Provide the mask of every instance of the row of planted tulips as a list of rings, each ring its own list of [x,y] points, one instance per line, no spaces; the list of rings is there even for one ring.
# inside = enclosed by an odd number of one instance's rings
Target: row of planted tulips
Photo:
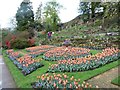
[[[58,64],[54,64],[49,67],[48,72],[76,72],[89,70],[94,69],[101,66],[111,62],[119,59],[120,57],[120,51],[118,49],[112,48],[108,48],[104,49],[102,52],[95,54],[97,55],[89,55],[85,57],[81,58],[78,58],[66,60],[62,60],[58,61]]]
[[[31,73],[39,68],[43,66],[44,65],[40,63],[40,60],[36,59],[38,60],[33,59],[31,56],[27,55],[24,56],[17,59],[15,64],[16,64],[19,69],[23,71],[22,72],[25,76]]]
[[[31,73],[37,69],[38,68],[42,67],[44,65],[40,63],[40,60],[36,60],[34,59],[29,55],[27,55],[21,56],[21,54],[17,52],[14,52],[14,50],[7,50],[6,53],[7,53],[9,58],[11,59],[9,60],[12,60],[15,65],[16,65],[18,69],[22,70],[22,73],[25,75],[27,75]]]
[[[6,53],[10,59],[11,60],[13,61],[14,60],[17,58],[21,57],[22,55],[18,52],[16,52],[12,49],[8,50],[7,49]]]
[[[46,60],[53,61],[62,60],[66,59],[66,60],[74,58],[80,58],[86,56],[90,54],[90,49],[82,48],[74,47],[68,46],[70,47],[61,46],[63,47],[58,47],[48,51],[44,54],[43,58]]]
[[[28,53],[31,57],[32,55],[32,58],[34,58],[38,56],[43,54],[49,50],[38,50],[40,51],[36,51]]]
[[[82,90],[84,88],[98,88],[98,86],[94,86],[88,83],[84,82],[81,84],[80,83],[80,79],[78,79],[78,80],[73,77],[74,76],[70,77],[64,74],[54,74],[56,73],[50,74],[47,73],[40,76],[37,76],[37,81],[32,83],[33,84],[31,84],[34,89],[38,89],[43,90],[43,89],[52,90],[70,90],[68,89],[77,90]]]
[[[54,48],[54,46],[48,45],[40,45],[42,46],[37,46],[26,48],[26,51],[31,52],[33,52],[41,50],[48,50],[52,48]]]

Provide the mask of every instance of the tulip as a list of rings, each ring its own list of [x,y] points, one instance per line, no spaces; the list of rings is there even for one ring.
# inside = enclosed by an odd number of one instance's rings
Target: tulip
[[[72,88],[72,84],[70,84],[70,88]]]
[[[56,83],[54,83],[53,86],[56,87]]]

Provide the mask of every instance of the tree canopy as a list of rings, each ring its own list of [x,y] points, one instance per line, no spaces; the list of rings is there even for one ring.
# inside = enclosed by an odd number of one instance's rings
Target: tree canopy
[[[17,26],[17,30],[22,31],[23,31],[29,28],[29,27],[33,27],[34,18],[34,14],[32,10],[32,4],[31,6],[32,3],[28,0],[23,0],[23,1],[20,5],[20,6],[17,11],[16,16]]]
[[[62,6],[54,0],[54,1],[47,2],[44,8],[43,15],[45,16],[43,18],[44,22],[43,22],[47,31],[56,31],[58,28],[58,26],[57,26],[60,21],[60,19],[58,15],[59,11]]]

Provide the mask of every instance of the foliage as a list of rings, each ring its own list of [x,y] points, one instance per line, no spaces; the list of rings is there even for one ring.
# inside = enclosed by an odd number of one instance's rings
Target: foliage
[[[8,30],[10,29],[4,28],[2,29],[0,29],[1,30],[0,35],[0,39],[2,43],[2,46],[5,47],[6,45],[6,40],[8,40],[8,42],[11,38],[12,33]]]
[[[100,2],[82,2],[85,0],[81,0],[79,5],[79,9],[78,9],[80,14],[82,14],[82,18],[84,22],[86,22],[90,20],[90,19],[95,17],[96,10],[98,12],[99,12],[100,6]]]
[[[58,3],[55,1],[49,1],[51,2],[47,2],[45,7],[44,8],[44,13],[43,11],[44,17],[43,16],[44,20],[43,25],[44,25],[46,30],[49,31],[56,31],[58,28],[57,24],[60,22],[60,19],[58,15],[59,11],[59,10],[62,6]]]
[[[95,16],[96,10],[98,13],[98,10],[96,9],[100,8],[100,3],[102,2],[91,2],[91,8],[90,6],[91,14],[91,18],[94,18]]]
[[[15,33],[15,37],[16,36],[14,40],[11,40],[11,44],[12,48],[16,48],[20,49],[25,48],[31,46],[32,46],[36,43],[35,42],[33,38],[29,39],[29,33],[26,31],[24,31],[20,32],[22,31],[18,31]]]
[[[118,26],[120,25],[118,25],[120,20],[119,16],[119,12],[120,8],[119,10],[120,6],[120,1],[118,2],[109,2],[103,3],[100,5],[104,7],[104,16],[102,22],[103,20],[103,24],[104,26],[107,22],[111,22],[113,25],[114,21],[116,22]],[[108,26],[108,25],[107,24],[107,26]]]
[[[20,5],[20,8],[18,8],[16,15],[17,26],[17,30],[22,31],[28,30],[30,26],[32,28],[33,28],[34,16],[34,14],[32,10],[32,6],[30,1],[28,0],[29,1],[24,0],[23,1]]]
[[[43,7],[42,3],[42,1],[37,9],[35,17],[35,23],[34,21],[35,25],[35,29],[38,31],[40,31],[44,30],[43,21],[43,15],[42,17],[43,14],[42,9],[43,11],[42,5]]]
[[[89,15],[90,13],[89,6],[89,2],[80,2],[79,7],[79,13],[82,13],[83,14],[82,18],[84,22],[88,21],[90,17]]]
[[[25,48],[29,46],[28,41],[27,39],[19,38],[18,38],[13,41],[11,41],[11,44],[12,48],[21,49]]]
[[[36,12],[35,20],[41,24],[42,22],[42,1],[38,8]]]

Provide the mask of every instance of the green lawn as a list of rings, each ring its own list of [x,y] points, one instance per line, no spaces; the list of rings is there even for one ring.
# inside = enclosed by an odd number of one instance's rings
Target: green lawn
[[[90,54],[91,53],[94,55],[99,52],[101,52],[101,50],[90,50]]]
[[[120,86],[120,76],[118,76],[118,77],[111,81],[111,83],[116,85]]]
[[[4,60],[6,63],[16,83],[17,87],[22,88],[31,88],[31,83],[36,81],[37,79],[35,78],[39,75],[43,75],[42,74],[46,73],[46,70],[47,72],[49,66],[54,63],[55,63],[57,62],[52,62],[43,60],[41,61],[44,65],[44,66],[38,69],[29,75],[25,76],[22,74],[20,70],[18,70],[18,68],[14,65],[12,61],[10,61],[10,60],[5,53],[6,52],[3,52]],[[119,61],[114,61],[116,62],[113,62],[102,67],[98,68],[94,70],[87,71],[81,72],[68,72],[64,74],[67,74],[69,76],[73,76],[77,79],[80,78],[82,83],[84,80],[87,80],[93,77],[106,71],[111,69],[112,68],[116,67],[116,66],[120,65],[120,63],[117,62]],[[38,58],[42,58],[42,56],[38,56],[40,57],[36,57]]]

